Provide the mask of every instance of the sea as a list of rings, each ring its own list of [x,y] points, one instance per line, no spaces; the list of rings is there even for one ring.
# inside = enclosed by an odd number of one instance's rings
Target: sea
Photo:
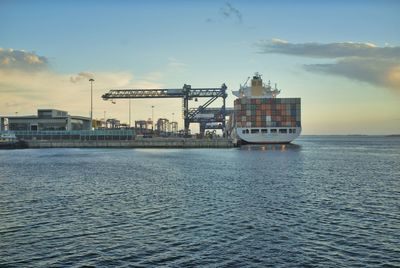
[[[291,145],[246,146],[227,149],[32,149],[0,151],[0,267],[285,267],[400,267],[400,138],[379,136],[302,136]]]

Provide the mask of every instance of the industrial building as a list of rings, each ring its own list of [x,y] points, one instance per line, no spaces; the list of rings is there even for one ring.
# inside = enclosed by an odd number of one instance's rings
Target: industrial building
[[[0,116],[0,130],[23,131],[37,131],[60,130],[64,130],[68,131],[73,130],[91,130],[91,125],[90,118],[86,117],[69,115],[68,112],[54,109],[38,109],[37,115],[21,116]]]

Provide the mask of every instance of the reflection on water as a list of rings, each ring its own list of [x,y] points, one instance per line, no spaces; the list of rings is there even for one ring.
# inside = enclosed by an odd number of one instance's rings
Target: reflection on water
[[[291,144],[251,144],[243,145],[239,148],[242,150],[253,151],[279,151],[283,152],[288,151],[300,151],[302,146],[297,144],[293,144],[289,143]]]

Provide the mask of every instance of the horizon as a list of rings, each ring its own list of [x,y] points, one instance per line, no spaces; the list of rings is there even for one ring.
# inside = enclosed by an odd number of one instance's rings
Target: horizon
[[[283,98],[299,97],[302,101],[302,135],[400,135],[400,37],[398,33],[400,1],[333,1],[328,3],[311,0],[299,3],[290,1],[251,1],[246,3],[239,1],[134,1],[71,1],[67,2],[41,1],[18,1],[0,1],[0,36],[0,115],[22,115],[35,114],[38,109],[46,108],[64,110],[73,115],[90,116],[90,78],[94,78],[94,118],[115,118],[128,122],[128,100],[117,100],[116,104],[100,99],[109,89],[132,88],[182,88],[183,84],[189,84],[193,87],[219,87],[224,82],[228,87],[227,107],[233,107],[233,91],[248,77],[260,71],[265,82],[277,83]],[[132,104],[132,121],[151,118],[151,106],[155,106],[153,118],[173,118],[183,127],[181,99],[133,99]],[[191,130],[198,127],[191,123]]]

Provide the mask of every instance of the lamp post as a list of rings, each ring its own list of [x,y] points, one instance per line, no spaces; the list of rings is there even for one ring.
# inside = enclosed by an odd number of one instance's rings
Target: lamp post
[[[171,132],[174,133],[174,114],[176,113],[172,113],[172,120],[170,125],[171,127]]]
[[[92,130],[93,122],[93,82],[96,81],[92,78],[89,79],[89,80],[91,84],[91,105],[90,120],[90,130]]]
[[[151,106],[152,110],[152,131],[154,131],[154,105]]]
[[[131,99],[129,99],[129,127],[131,127]]]

